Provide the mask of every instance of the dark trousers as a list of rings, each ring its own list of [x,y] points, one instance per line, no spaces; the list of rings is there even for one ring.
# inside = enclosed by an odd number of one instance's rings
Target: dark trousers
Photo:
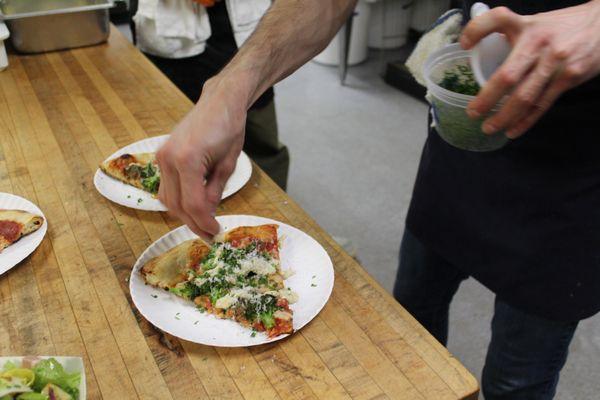
[[[485,400],[548,400],[554,397],[560,372],[567,358],[569,345],[579,322],[557,322],[524,313],[496,297],[494,315],[491,326],[492,336],[483,370],[481,385]],[[468,276],[422,244],[416,237],[406,230],[401,243],[400,260],[394,291],[394,297],[435,337],[446,346],[448,333],[448,316],[450,303],[460,284]]]

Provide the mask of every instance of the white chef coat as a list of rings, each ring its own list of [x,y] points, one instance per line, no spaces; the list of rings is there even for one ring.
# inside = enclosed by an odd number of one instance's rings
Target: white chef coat
[[[133,19],[136,26],[137,46],[141,50],[152,55],[167,58],[181,58],[190,57],[200,54],[204,51],[206,42],[211,34],[210,22],[205,8],[191,0],[139,0],[138,10]],[[271,5],[271,0],[225,0],[235,40],[239,48],[255,29],[259,21]]]

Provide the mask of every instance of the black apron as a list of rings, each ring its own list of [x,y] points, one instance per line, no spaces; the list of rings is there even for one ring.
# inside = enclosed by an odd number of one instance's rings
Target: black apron
[[[487,153],[477,153],[460,150],[444,142],[434,130],[430,130],[423,152],[407,221],[407,228],[427,246],[495,292],[502,300],[524,311],[551,319],[569,321],[590,317],[600,309],[600,79],[596,78],[564,94],[539,122],[522,137],[513,141],[501,150]],[[584,3],[580,1],[511,0],[486,2],[492,7],[504,5],[521,14],[530,14]],[[466,2],[465,10],[469,9],[471,2]]]

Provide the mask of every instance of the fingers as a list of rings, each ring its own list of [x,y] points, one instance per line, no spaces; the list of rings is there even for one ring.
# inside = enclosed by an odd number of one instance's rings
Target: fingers
[[[488,113],[515,85],[519,83],[536,64],[544,47],[544,37],[538,37],[518,41],[506,60],[482,88],[474,100],[468,105],[467,112],[472,118],[477,118]]]
[[[193,149],[188,146],[188,151],[181,149],[178,155],[177,167],[179,172],[181,192],[181,207],[185,215],[194,222],[190,226],[194,232],[202,236],[211,236],[219,232],[219,225],[214,217],[214,213],[210,208],[207,197],[205,182],[209,163],[201,154],[193,154],[194,151],[203,151]]]
[[[518,122],[506,132],[507,137],[511,138],[515,138],[520,136],[533,126],[548,110],[562,93],[569,89],[570,85],[567,79],[560,77],[550,84],[536,104],[529,108],[525,118]]]
[[[215,213],[218,205],[222,197],[222,194],[227,181],[233,172],[235,168],[238,156],[240,151],[233,151],[225,159],[216,166],[209,178],[206,187],[207,198],[211,212]]]
[[[464,29],[460,39],[460,43],[463,48],[467,50],[472,48],[476,44],[484,37],[494,32],[503,33],[511,37],[522,29],[524,18],[505,7],[497,7],[471,20]]]
[[[486,133],[491,134],[512,127],[529,114],[530,110],[534,107],[542,95],[560,64],[550,51],[545,51],[538,63],[529,74],[527,74],[523,81],[519,84],[499,111],[485,121],[481,129]]]
[[[166,206],[171,213],[177,214],[179,203],[180,194],[179,181],[179,176],[176,170],[172,164],[172,154],[169,143],[167,143],[157,152],[156,157],[160,168],[161,178],[158,195],[159,200]]]
[[[157,154],[157,158],[161,171],[161,184],[159,188],[159,199],[167,206],[169,213],[178,217],[194,232],[205,239],[209,239],[220,230],[214,216],[209,215],[204,187],[204,173],[201,162],[194,166],[189,162],[191,155],[180,151],[174,155],[171,149],[171,143],[167,143]]]

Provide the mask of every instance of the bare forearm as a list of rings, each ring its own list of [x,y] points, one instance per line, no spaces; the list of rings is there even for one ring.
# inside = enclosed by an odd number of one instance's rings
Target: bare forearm
[[[263,18],[256,30],[233,59],[210,84],[226,87],[234,90],[237,101],[245,101],[245,106],[249,107],[266,89],[287,76],[323,49],[345,21],[354,7],[356,0],[275,0],[271,8]]]

